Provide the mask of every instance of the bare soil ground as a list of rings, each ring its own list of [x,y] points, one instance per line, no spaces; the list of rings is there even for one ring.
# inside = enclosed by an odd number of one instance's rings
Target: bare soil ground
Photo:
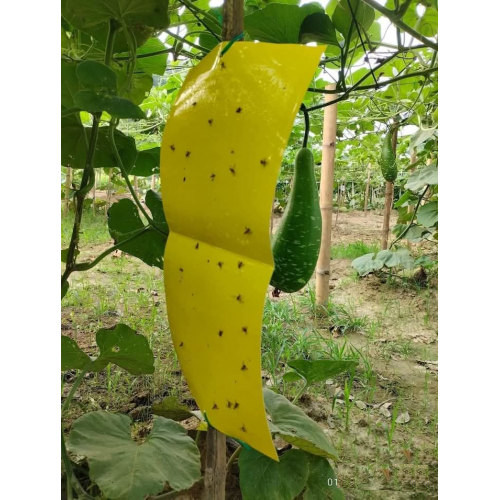
[[[301,297],[305,326],[357,349],[363,355],[362,376],[355,378],[349,413],[343,395],[343,385],[338,381],[328,381],[302,396],[298,404],[324,428],[339,451],[340,459],[336,467],[339,485],[349,499],[437,499],[437,353],[437,279],[432,277],[428,286],[422,289],[397,280],[384,280],[372,275],[359,279],[352,268],[350,259],[333,259],[330,286],[332,302],[343,306],[354,317],[362,320],[362,327],[354,331],[340,332],[325,318],[316,315],[307,306],[307,289],[292,295]],[[123,321],[149,337],[159,365],[169,367],[156,370],[155,375],[136,381],[109,373],[90,378],[78,391],[75,404],[65,420],[65,428],[69,429],[73,420],[86,411],[103,408],[128,413],[136,421],[145,423],[137,431],[139,437],[147,430],[151,416],[151,404],[168,394],[175,394],[188,405],[195,407],[179,369],[169,338],[160,270],[150,268],[130,256],[120,255],[88,272],[72,276],[70,298],[63,305],[62,330],[90,354],[96,353],[95,330]],[[332,245],[347,244],[361,241],[367,244],[379,243],[382,224],[382,213],[342,212],[332,217]],[[96,257],[108,244],[87,246],[82,255],[88,258]],[[234,477],[227,492],[229,500],[241,498]],[[269,288],[269,301],[291,301],[288,293],[274,299]],[[274,225],[276,229],[280,217],[276,215]]]

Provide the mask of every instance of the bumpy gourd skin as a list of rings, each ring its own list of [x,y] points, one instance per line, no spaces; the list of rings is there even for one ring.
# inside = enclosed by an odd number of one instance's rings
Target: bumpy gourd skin
[[[394,182],[397,176],[397,167],[396,158],[392,148],[392,137],[393,129],[389,128],[382,145],[382,150],[380,162],[381,171],[383,176],[386,181],[390,182]]]
[[[275,267],[271,280],[271,284],[280,290],[291,293],[299,290],[305,286],[313,274],[318,257],[321,243],[322,222],[317,187],[314,172],[314,160],[312,152],[306,148],[301,148],[296,157],[293,184],[289,202],[285,210],[282,222],[273,239],[273,255]]]

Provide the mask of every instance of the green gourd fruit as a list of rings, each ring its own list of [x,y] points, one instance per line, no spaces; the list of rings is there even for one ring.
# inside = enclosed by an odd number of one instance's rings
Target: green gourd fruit
[[[314,171],[314,160],[312,152],[306,148],[301,148],[296,155],[293,183],[289,201],[284,213],[282,221],[272,240],[272,248],[275,267],[271,280],[271,285],[282,291],[291,293],[299,290],[307,284],[314,271],[317,261],[321,243],[322,221],[318,193]]]
[[[392,145],[392,140],[393,128],[389,126],[389,129],[383,141],[382,147],[382,151],[381,155],[380,164],[382,174],[385,180],[389,182],[394,182],[397,176],[397,168],[396,157],[393,150]]]

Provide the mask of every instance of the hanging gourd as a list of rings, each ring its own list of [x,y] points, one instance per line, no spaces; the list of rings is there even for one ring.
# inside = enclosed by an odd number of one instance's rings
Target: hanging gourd
[[[313,274],[317,261],[321,243],[322,221],[317,186],[314,171],[314,160],[313,153],[308,148],[301,148],[296,157],[292,189],[288,203],[283,216],[281,224],[274,236],[272,245],[275,268],[271,280],[271,284],[278,289],[287,292],[296,292],[305,286]]]
[[[391,182],[395,182],[397,175],[397,166],[396,157],[392,145],[392,139],[394,131],[394,127],[389,127],[386,135],[383,140],[382,147],[380,162],[381,171],[383,176],[386,181]]]
[[[265,413],[261,380],[261,323],[266,292],[274,267],[269,235],[269,215],[282,156],[300,103],[317,66],[323,47],[245,42],[236,42],[224,54],[225,43],[219,44],[188,74],[166,124],[161,151],[161,182],[164,207],[170,230],[165,252],[164,272],[168,317],[174,345],[184,374],[194,398],[210,424],[218,430],[242,441],[269,457],[277,459]]]

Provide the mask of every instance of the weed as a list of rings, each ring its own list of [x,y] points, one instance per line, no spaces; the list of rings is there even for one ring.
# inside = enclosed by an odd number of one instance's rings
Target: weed
[[[346,244],[339,244],[331,247],[331,251],[330,254],[332,259],[349,259],[353,260],[359,257],[368,253],[375,253],[379,251],[379,246],[376,244],[366,244],[361,241],[355,241],[357,242]]]

